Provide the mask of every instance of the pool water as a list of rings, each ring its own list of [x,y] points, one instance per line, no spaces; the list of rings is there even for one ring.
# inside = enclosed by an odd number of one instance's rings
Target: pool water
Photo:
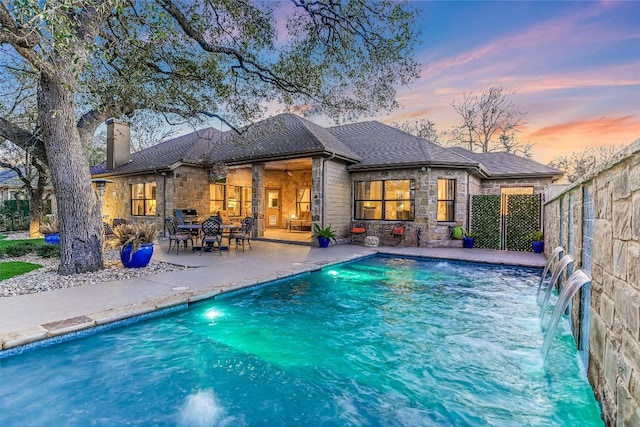
[[[570,334],[565,330],[558,333],[545,364],[540,351],[543,339],[535,296],[539,270],[388,257],[379,257],[333,267],[248,291],[198,303],[187,310],[0,360],[0,426],[96,425],[260,426],[602,426],[599,410],[581,366]]]

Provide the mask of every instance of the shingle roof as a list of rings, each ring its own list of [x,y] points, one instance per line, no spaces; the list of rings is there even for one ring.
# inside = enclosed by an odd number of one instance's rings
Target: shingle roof
[[[358,123],[333,127],[329,129],[334,135],[344,141],[346,145],[361,157],[361,161],[354,165],[349,166],[349,170],[383,167],[429,166],[442,165],[472,167],[477,166],[477,162],[473,160],[459,155],[447,149],[392,127],[376,121],[367,121]]]
[[[331,153],[348,160],[359,161],[360,157],[354,152],[342,141],[332,134],[329,130],[296,115],[290,114],[281,114],[250,126],[240,135],[232,131],[225,132],[223,136],[223,143],[228,147],[228,151],[222,159],[229,163],[247,162],[262,159],[271,159],[325,153]]]
[[[231,165],[325,154],[331,154],[348,161],[348,170],[385,169],[428,166],[438,166],[479,169],[491,178],[529,176],[561,176],[563,172],[540,163],[507,153],[474,153],[462,148],[445,148],[376,121],[370,121],[327,128],[322,127],[294,114],[281,114],[249,126],[239,135],[234,131],[221,132],[211,127],[172,139],[132,154],[130,162],[112,171],[106,169],[105,163],[90,168],[92,175],[128,174],[167,169],[181,163],[199,163],[207,153],[214,159]]]
[[[482,164],[488,172],[490,178],[514,177],[523,176],[562,176],[564,172],[555,168],[509,153],[504,152],[488,153],[475,153],[460,147],[453,147],[449,149],[455,152],[462,156],[476,161]]]
[[[200,161],[203,155],[208,152],[224,151],[220,149],[220,140],[221,132],[212,128],[207,128],[166,141],[153,146],[131,154],[131,161],[128,163],[119,167],[115,170],[118,174],[122,174],[139,172],[157,169],[165,169],[178,162],[196,163]],[[91,168],[92,175],[108,174],[114,171],[106,170],[106,162]]]

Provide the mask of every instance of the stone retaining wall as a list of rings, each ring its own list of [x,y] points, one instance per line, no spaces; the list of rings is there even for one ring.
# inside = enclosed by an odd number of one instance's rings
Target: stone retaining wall
[[[572,324],[578,347],[588,352],[588,378],[601,405],[605,421],[608,426],[640,426],[640,140],[636,140],[605,166],[571,186],[545,204],[545,250],[547,255],[559,244],[575,259],[574,269],[590,270],[592,281],[589,295],[577,295],[573,300]],[[581,304],[589,307],[588,311],[581,309]]]

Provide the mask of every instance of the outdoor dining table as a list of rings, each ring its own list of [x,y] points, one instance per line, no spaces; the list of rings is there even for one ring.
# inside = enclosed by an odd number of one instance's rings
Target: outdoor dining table
[[[197,241],[200,236],[200,231],[203,225],[199,224],[187,223],[189,224],[181,224],[177,225],[177,229],[181,230],[185,230],[189,232],[189,233],[193,235],[194,233],[192,232],[198,232],[195,236]]]

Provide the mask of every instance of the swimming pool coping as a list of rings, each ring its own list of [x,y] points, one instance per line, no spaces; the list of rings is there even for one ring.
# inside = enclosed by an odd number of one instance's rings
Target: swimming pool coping
[[[354,254],[331,261],[321,261],[314,264],[302,265],[298,271],[290,272],[274,272],[273,276],[262,280],[250,279],[226,283],[227,287],[215,285],[209,288],[179,292],[172,295],[147,300],[142,304],[134,304],[39,325],[18,331],[0,334],[0,359],[12,356],[36,349],[100,332],[104,327],[109,329],[145,320],[151,316],[161,316],[167,310],[186,309],[193,303],[239,292],[247,292],[254,288],[270,285],[289,278],[318,271],[336,265],[354,262],[364,259],[379,256],[400,256],[409,258],[446,260],[472,263],[534,268],[541,268],[540,264],[526,265],[505,262],[504,258],[494,260],[488,259],[464,259],[430,255],[417,253],[409,248],[377,248],[369,252]]]

